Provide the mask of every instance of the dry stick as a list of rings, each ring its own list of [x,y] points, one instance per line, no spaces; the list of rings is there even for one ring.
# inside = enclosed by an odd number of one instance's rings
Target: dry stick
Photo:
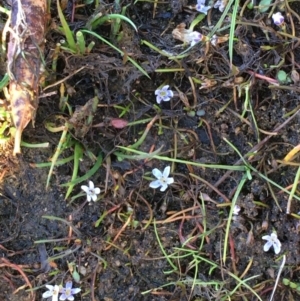
[[[1,258],[1,261],[4,263],[0,263],[0,268],[3,267],[9,267],[13,269],[18,271],[23,277],[26,283],[29,287],[31,290],[30,292],[32,297],[32,301],[36,300],[35,299],[35,295],[32,289],[33,289],[31,284],[26,275],[19,266],[10,262],[6,259],[5,258]]]
[[[150,205],[149,204],[146,199],[137,192],[135,192],[138,198],[139,198],[145,203],[148,208],[150,216],[148,221],[143,221],[144,224],[144,222],[146,223],[145,228],[144,226],[142,230],[145,231],[152,221],[153,219],[153,210],[152,210]]]
[[[199,180],[209,187],[213,190],[228,203],[231,203],[230,199],[228,198],[212,184],[207,181],[199,176],[195,176],[195,178]],[[193,174],[189,174],[192,176],[193,178]]]
[[[84,67],[81,67],[70,74],[64,78],[44,88],[42,92],[44,93],[47,90],[60,84],[65,82],[67,80],[81,71],[86,68],[88,67],[86,66],[82,66]]]
[[[108,251],[113,245],[122,233],[123,232],[124,232],[127,226],[128,226],[132,219],[133,214],[130,214],[130,215],[127,219],[125,223],[118,232],[111,243],[104,249],[104,251]]]
[[[216,160],[216,154],[217,154],[213,139],[211,129],[208,122],[203,118],[201,118],[201,122],[202,121],[206,124],[208,132],[209,137],[210,139],[210,143],[214,153],[215,158]]]
[[[269,300],[270,301],[272,301],[275,294],[275,292],[277,288],[280,277],[283,269],[285,265],[286,259],[286,255],[283,255],[282,262],[279,269],[278,274],[276,278],[276,281],[273,289],[272,294]]]
[[[290,117],[284,122],[276,128],[273,131],[274,135],[278,134],[279,131],[285,126],[298,114],[300,110],[298,110]],[[273,135],[272,136],[268,136],[266,137],[249,151],[248,153],[255,153],[262,148],[262,147]],[[232,170],[228,170],[213,186],[216,188],[233,172]],[[241,164],[243,161],[243,159],[239,159],[239,160],[235,162],[233,166],[235,166]]]
[[[98,270],[99,262],[98,262],[95,269],[94,270],[93,275],[92,273],[91,289],[91,295],[92,301],[96,301],[95,296],[95,286],[97,271]]]

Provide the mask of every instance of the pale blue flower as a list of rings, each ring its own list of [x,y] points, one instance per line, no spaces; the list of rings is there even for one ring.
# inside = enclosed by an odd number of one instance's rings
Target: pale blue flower
[[[44,292],[42,295],[43,298],[47,298],[52,297],[52,301],[58,301],[58,294],[60,290],[59,286],[57,285],[45,285],[48,290],[49,291]]]
[[[227,4],[227,0],[216,0],[218,1],[214,4],[214,8],[218,8],[220,12],[223,12]]]
[[[60,293],[61,293],[59,300],[67,300],[71,301],[74,300],[74,296],[73,295],[78,293],[82,290],[79,288],[72,288],[72,281],[68,281],[67,283],[66,281],[66,287],[61,289]]]
[[[262,237],[263,240],[267,240],[267,241],[264,246],[264,250],[265,252],[269,251],[269,249],[273,246],[275,254],[279,254],[281,249],[281,243],[278,238],[276,232],[272,232],[271,235],[267,235]]]
[[[206,15],[207,15],[208,10],[212,9],[211,8],[211,6],[205,6],[205,1],[203,1],[199,0],[195,8],[196,8],[197,11],[202,13]]]
[[[172,90],[169,89],[169,85],[165,85],[160,89],[155,90],[156,100],[159,105],[161,102],[162,101],[168,101],[172,98],[174,94],[173,94]]]
[[[190,33],[185,36],[185,41],[189,43],[190,43],[191,46],[193,46],[202,40],[203,37],[202,34],[196,31],[194,31]]]
[[[165,167],[164,171],[162,172],[156,168],[152,170],[153,175],[155,176],[157,180],[152,181],[149,186],[155,189],[161,187],[160,191],[162,191],[162,192],[166,190],[170,184],[174,183],[174,178],[170,177],[169,178],[170,170],[170,166],[166,166],[168,167]]]
[[[90,202],[92,199],[95,202],[97,199],[97,195],[100,194],[100,188],[96,187],[95,189],[94,184],[92,181],[89,181],[89,186],[83,185],[82,184],[81,189],[86,193],[87,197],[87,201]]]
[[[272,17],[273,21],[275,25],[280,26],[284,23],[284,16],[280,13],[282,12],[278,12],[272,15]]]

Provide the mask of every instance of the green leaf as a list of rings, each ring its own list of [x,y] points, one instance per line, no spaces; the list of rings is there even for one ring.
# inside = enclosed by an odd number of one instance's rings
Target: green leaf
[[[258,9],[260,13],[264,13],[268,11],[272,2],[274,1],[270,0],[261,0],[259,4],[259,5]]]
[[[285,71],[281,70],[280,70],[277,75],[277,78],[280,83],[286,83],[287,81],[287,75]]]
[[[74,179],[76,180],[71,180],[73,181],[60,185],[63,187],[67,187],[71,185],[75,185],[84,181],[86,181],[92,177],[97,171],[100,167],[102,163],[102,154],[99,154],[97,160],[94,165],[84,176]]]
[[[101,36],[97,34],[92,31],[84,30],[81,31],[92,35],[96,37],[112,48],[118,52],[123,56],[126,54],[121,50],[112,44]],[[127,58],[138,70],[142,72],[142,74],[143,74],[150,79],[150,77],[146,71],[134,60],[129,56]]]
[[[75,268],[72,274],[72,276],[74,280],[76,283],[80,283],[80,275],[79,274],[76,270]]]
[[[68,43],[68,45],[73,52],[77,52],[77,49],[75,41],[73,36],[73,32],[70,29],[61,9],[60,5],[59,0],[57,0],[57,5],[58,13],[60,20],[61,21],[64,32],[65,35]]]

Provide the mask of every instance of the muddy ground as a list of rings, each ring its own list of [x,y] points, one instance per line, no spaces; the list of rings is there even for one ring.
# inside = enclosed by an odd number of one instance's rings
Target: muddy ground
[[[162,50],[178,54],[187,48],[172,37],[172,30],[183,21],[188,27],[199,13],[187,7],[195,3],[175,0],[159,4],[154,10],[153,3],[122,1],[120,7],[128,5],[126,15],[137,25],[138,33],[129,25],[122,21],[123,38],[112,42],[139,63],[149,76],[145,76],[118,53],[102,42],[90,36],[85,38],[96,43],[91,53],[83,56],[71,54],[61,49],[56,74],[51,73],[53,50],[62,37],[52,24],[59,24],[55,3],[51,5],[52,26],[48,29],[45,55],[48,85],[71,76],[64,82],[69,93],[69,104],[74,110],[96,96],[100,99],[93,121],[94,125],[101,123],[102,127],[89,127],[84,134],[78,134],[75,127],[71,132],[71,139],[80,144],[84,154],[79,167],[79,176],[83,176],[96,163],[87,154],[87,150],[102,157],[102,164],[90,179],[102,190],[98,202],[86,203],[84,194],[71,202],[71,197],[81,192],[80,186],[88,181],[76,185],[70,197],[65,201],[66,188],[62,185],[72,179],[73,161],[55,167],[48,189],[45,189],[49,167],[41,168],[34,164],[48,162],[56,150],[61,133],[52,133],[46,129],[47,122],[55,122],[58,127],[70,118],[66,112],[62,113],[59,107],[59,84],[41,93],[35,128],[30,125],[24,132],[23,140],[30,143],[49,142],[50,147],[33,149],[22,147],[22,155],[15,157],[11,156],[12,143],[3,145],[1,157],[0,220],[0,300],[41,300],[45,284],[64,283],[72,278],[72,267],[79,271],[80,279],[74,286],[81,287],[81,293],[75,296],[75,300],[196,300],[269,300],[282,259],[282,254],[286,254],[286,261],[274,300],[300,300],[297,289],[283,285],[282,278],[287,278],[295,283],[299,282],[299,224],[297,218],[286,214],[288,195],[264,179],[261,173],[282,187],[291,190],[300,157],[295,158],[290,165],[280,162],[292,148],[300,143],[299,82],[291,82],[275,87],[262,76],[276,79],[277,71],[282,68],[289,75],[293,69],[299,72],[300,51],[299,36],[293,41],[275,33],[279,30],[268,17],[268,14],[246,9],[236,28],[233,63],[240,71],[235,76],[231,73],[228,52],[228,42],[207,48],[201,43],[192,48],[183,59],[171,60],[140,42],[145,40]],[[129,158],[118,161],[119,146],[130,146],[140,138],[149,121],[158,116],[138,150],[148,153],[158,150],[164,156],[194,162],[222,165],[243,165],[238,154],[223,138],[227,138],[254,169],[236,199],[242,211],[231,222],[226,261],[223,260],[225,233],[230,207],[227,203],[232,201],[245,172],[235,171],[229,174],[224,170],[196,166],[153,159]],[[164,193],[149,187],[152,168],[163,170],[166,165],[172,165],[175,182]],[[71,0],[64,11],[71,28],[75,30],[82,28],[95,9],[93,3],[76,9],[73,17]],[[275,229],[283,247],[279,255],[263,251],[263,235],[270,234]],[[217,9],[213,9],[194,29],[208,36],[211,25],[215,25],[222,14]],[[156,105],[154,91],[163,84],[169,84],[175,95],[170,101]],[[300,8],[298,1],[289,4],[294,13],[287,22],[287,31],[291,33],[291,19],[297,34],[300,30],[299,18]],[[121,107],[127,109],[121,117],[128,122],[144,121],[121,129],[111,126],[110,119],[120,117]],[[248,109],[240,119],[245,106],[245,90],[240,87],[249,82],[250,100],[254,117]],[[120,9],[111,1],[104,1],[100,8],[106,13],[119,13]],[[106,38],[110,38],[111,23],[104,23],[94,31]],[[291,214],[300,212],[299,186],[292,201]],[[67,158],[74,153],[74,143],[65,150],[60,158]],[[156,69],[181,68],[181,71],[162,73]],[[269,67],[279,63],[280,58],[286,58],[280,69]],[[239,284],[234,275],[245,280],[248,286]],[[105,211],[109,212],[97,227],[96,223]],[[223,36],[228,33],[228,29],[216,34]],[[192,287],[192,279],[198,279],[198,284]],[[272,46],[272,50],[263,50],[262,46]],[[48,219],[44,216],[56,217],[63,220]],[[243,83],[234,83],[239,76]],[[173,254],[169,261],[164,257]],[[80,122],[76,128],[85,127]],[[33,290],[28,292],[30,282]],[[70,224],[74,229],[70,235]],[[79,73],[71,75],[82,67]],[[54,92],[50,97],[44,94]]]

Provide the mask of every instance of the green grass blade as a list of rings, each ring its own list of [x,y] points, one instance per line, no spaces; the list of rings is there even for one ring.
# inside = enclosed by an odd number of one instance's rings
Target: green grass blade
[[[54,169],[54,167],[58,158],[62,151],[64,142],[65,142],[68,132],[68,127],[67,122],[63,131],[58,145],[55,153],[52,158],[51,162],[51,166],[47,177],[46,188],[47,189],[48,189],[50,182],[51,177]]]
[[[86,44],[85,39],[82,32],[80,31],[79,30],[76,34],[77,45],[79,50],[80,55],[81,54],[85,54],[86,50]]]
[[[0,91],[2,91],[4,87],[6,87],[8,85],[9,81],[9,75],[6,73],[0,82]]]
[[[60,5],[59,0],[57,0],[57,8],[59,16],[64,32],[68,45],[72,51],[73,51],[77,52],[77,49],[73,34],[73,33],[70,29],[61,9]]]
[[[156,159],[169,162],[181,163],[182,164],[191,165],[199,167],[209,168],[220,169],[229,170],[240,171],[244,171],[245,173],[246,169],[244,165],[237,166],[220,165],[214,164],[205,164],[197,162],[192,161],[188,161],[179,159],[175,159],[163,156],[157,155],[153,153],[147,153],[126,147],[119,146],[118,148],[119,148],[125,151],[140,155],[143,159],[147,158]],[[120,158],[124,157],[125,158],[131,159],[135,159],[134,156],[125,155],[121,153],[116,152],[113,154],[115,154]]]
[[[235,206],[237,201],[240,196],[240,193],[244,185],[247,180],[247,178],[246,173],[243,178],[241,180],[237,188],[233,198],[230,212],[227,223],[224,241],[223,260],[224,265],[226,261],[227,250],[229,235],[230,231],[230,227],[232,219],[234,206]]]
[[[225,8],[222,14],[214,28],[213,28],[211,32],[210,30],[209,36],[210,38],[221,28],[224,21],[227,16],[228,12],[230,9],[234,1],[235,0],[229,0],[228,3]]]
[[[115,19],[120,19],[127,22],[128,23],[137,31],[137,27],[136,26],[130,19],[123,15],[119,14],[108,14],[110,15],[103,16],[99,18],[95,18],[91,23],[91,27],[90,27],[92,30],[96,28],[98,26],[102,24],[107,21],[109,21]]]
[[[231,24],[229,38],[229,51],[230,67],[232,70],[233,53],[233,49],[234,37],[236,22],[237,12],[239,5],[239,0],[235,0],[235,3],[233,8],[233,12],[231,18]]]
[[[72,175],[71,182],[75,180],[78,174],[79,166],[79,162],[83,155],[83,149],[80,143],[77,142],[75,145],[74,156],[74,166]],[[65,200],[67,199],[73,190],[73,189],[75,185],[73,184],[71,184],[68,188],[68,189],[65,196]]]
[[[71,185],[75,185],[84,181],[86,181],[92,177],[97,171],[100,167],[102,163],[102,154],[99,154],[99,157],[98,155],[97,160],[92,168],[83,176],[76,179],[72,181],[61,185],[62,187],[66,187]]]
[[[169,257],[165,250],[161,241],[159,237],[155,221],[154,219],[153,227],[154,225],[154,230],[157,241],[164,256],[169,263],[170,265],[173,269],[173,271],[177,271],[179,269],[176,266]]]
[[[125,53],[121,50],[102,37],[99,35],[91,31],[85,30],[83,30],[81,31],[92,35],[96,37],[108,45],[119,53],[120,53],[123,57]],[[146,71],[134,60],[130,57],[128,56],[127,58],[138,70],[142,72],[142,74],[143,74],[150,79],[150,77]]]

